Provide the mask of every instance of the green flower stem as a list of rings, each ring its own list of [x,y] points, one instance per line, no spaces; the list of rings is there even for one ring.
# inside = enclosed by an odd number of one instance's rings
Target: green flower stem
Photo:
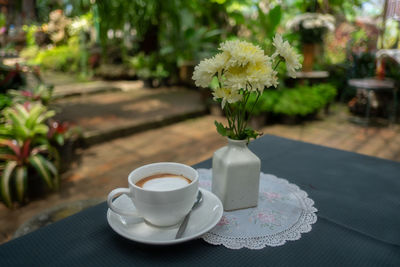
[[[279,65],[282,61],[283,63],[283,60],[281,56],[279,56],[279,59],[277,63],[274,68],[275,71],[276,69]]]
[[[231,110],[230,107],[232,106],[229,106],[230,114],[232,121],[232,129],[235,135],[239,134],[238,133],[236,126],[237,122],[236,117],[236,113],[234,108],[233,113],[233,115]]]
[[[230,118],[232,121],[232,126],[231,130],[233,131],[234,135],[237,135],[238,133],[236,126],[237,122],[236,117],[237,110],[235,109],[233,109],[233,112],[230,107],[231,107],[230,103],[227,107],[229,110],[229,114]]]
[[[255,103],[251,106],[251,110],[246,118],[246,108],[251,95],[251,87],[248,91],[246,87],[246,90],[242,90],[241,92],[243,96],[241,101],[237,102],[236,104],[226,103],[224,109],[225,114],[227,119],[229,130],[228,137],[235,139],[241,139],[245,138],[246,133],[246,129],[249,120],[253,112],[255,105],[257,104],[261,94],[258,90],[257,93],[257,97]]]
[[[238,114],[238,137],[240,140],[240,136],[242,135],[242,130],[243,116],[246,99],[245,94],[242,102],[240,102],[240,106]]]
[[[261,92],[257,91],[257,96],[255,101],[252,107],[248,117],[245,123],[245,127],[243,128],[246,128],[249,120],[253,112],[255,106],[256,106],[260,96],[261,96]]]
[[[231,120],[231,116],[229,107],[229,103],[228,102],[225,106],[224,111],[225,109],[225,114],[228,122],[229,128],[232,129],[234,124],[232,124]]]
[[[245,109],[246,106],[249,98],[250,97],[250,93],[246,90],[247,91],[244,91],[243,101],[240,102],[240,106],[238,114],[238,134],[237,136],[240,140],[244,132],[245,128],[245,119],[246,114]]]

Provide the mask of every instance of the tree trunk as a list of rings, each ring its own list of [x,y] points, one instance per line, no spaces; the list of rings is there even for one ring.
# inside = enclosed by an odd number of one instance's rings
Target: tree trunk
[[[22,5],[22,13],[24,18],[24,22],[25,24],[36,20],[37,16],[36,15],[36,10],[35,8],[36,4],[36,0],[23,0]]]

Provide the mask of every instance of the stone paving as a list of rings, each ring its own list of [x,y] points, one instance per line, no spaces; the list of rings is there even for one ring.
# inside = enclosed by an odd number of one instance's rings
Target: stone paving
[[[194,90],[189,90],[179,87],[170,87],[168,88],[134,90],[130,90],[126,92],[112,92],[77,96],[57,100],[54,104],[58,112],[56,119],[69,122],[73,125],[80,127],[85,145],[90,145],[135,133],[179,121],[189,117],[193,117],[205,114],[206,110],[199,92]]]
[[[318,144],[334,148],[350,151],[400,162],[400,124],[388,125],[386,120],[379,122],[378,126],[372,126],[366,127],[350,122],[352,116],[348,113],[346,105],[336,105],[331,108],[331,115],[322,117],[317,121],[311,121],[298,125],[274,125],[264,128],[264,132],[296,140]]]
[[[50,194],[40,199],[33,200],[28,204],[15,210],[9,210],[0,204],[0,243],[9,240],[18,227],[31,218],[44,211],[55,206],[70,203],[74,203],[79,200],[98,199],[105,199],[108,192],[117,187],[127,186],[126,178],[130,171],[137,167],[148,163],[160,161],[173,161],[185,163],[191,165],[211,157],[214,151],[225,144],[225,140],[215,132],[214,119],[221,120],[221,117],[208,115],[198,118],[184,121],[160,128],[138,133],[134,135],[116,139],[79,151],[79,159],[64,176],[60,193]],[[272,125],[264,127],[262,131],[266,134],[272,134],[294,139],[351,151],[392,160],[400,161],[400,125],[393,125],[389,127],[379,127],[371,126],[367,128],[348,122],[349,117],[344,106],[333,106],[330,116],[323,116],[318,120],[298,125]]]

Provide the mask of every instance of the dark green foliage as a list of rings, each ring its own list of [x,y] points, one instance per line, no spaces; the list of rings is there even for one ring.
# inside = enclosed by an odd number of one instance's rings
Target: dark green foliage
[[[9,89],[17,89],[25,85],[26,83],[26,76],[18,66],[14,67],[12,67],[4,65],[0,62],[0,93],[5,93]]]
[[[10,96],[4,94],[0,94],[0,111],[1,111],[7,107],[11,106],[12,102],[11,98],[10,97]],[[3,116],[3,113],[1,113],[0,118]]]
[[[180,65],[195,64],[200,60],[214,53],[221,39],[222,29],[226,28],[227,20],[225,6],[208,0],[192,1],[172,0],[166,1],[152,0],[146,1],[134,0],[130,1],[120,0],[112,1],[96,1],[94,7],[98,16],[100,42],[104,53],[112,47],[119,47],[118,51],[123,62],[131,61],[131,56],[141,54],[151,57],[147,62],[136,62],[135,70],[141,78],[158,80],[166,76],[177,76]],[[122,39],[110,39],[107,35],[109,30],[122,31],[123,35]],[[127,46],[124,40],[128,40],[131,45]],[[134,36],[130,32],[135,32]]]
[[[400,84],[400,70],[399,63],[397,63],[394,59],[388,58],[384,58],[384,65],[385,73],[385,77],[391,78],[391,79],[395,80],[395,81],[398,87]]]
[[[237,136],[233,130],[228,127],[224,127],[223,124],[216,121],[213,123],[215,123],[217,131],[221,136],[225,136],[235,140],[248,140],[249,143],[251,139],[255,139],[262,134],[258,132],[251,128],[247,127],[244,130],[241,134],[240,136]]]
[[[323,38],[327,30],[325,29],[327,28],[317,28],[307,29],[300,25],[300,31],[299,29],[300,35],[301,43],[306,44],[311,44],[315,43],[320,44],[318,43],[323,43]]]
[[[353,78],[357,78],[374,77],[376,72],[376,59],[374,54],[370,52],[365,52],[361,53],[352,53],[352,62],[350,71],[352,79]]]

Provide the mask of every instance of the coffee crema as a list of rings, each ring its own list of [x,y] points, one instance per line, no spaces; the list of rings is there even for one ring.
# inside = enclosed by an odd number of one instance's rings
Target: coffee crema
[[[184,176],[182,175],[173,174],[167,173],[159,173],[161,174],[156,174],[143,178],[137,182],[136,181],[135,185],[144,189],[152,190],[157,191],[165,191],[178,189],[183,187],[191,183],[192,181]]]

